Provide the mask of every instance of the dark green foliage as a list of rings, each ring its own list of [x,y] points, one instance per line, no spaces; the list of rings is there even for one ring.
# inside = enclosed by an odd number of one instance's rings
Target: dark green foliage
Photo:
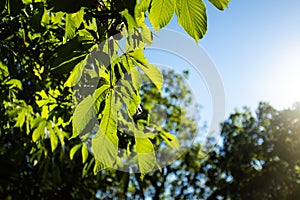
[[[248,109],[244,112],[237,112],[231,115],[229,119],[224,122],[222,133],[223,141],[223,145],[217,150],[210,153],[208,158],[203,164],[203,169],[207,178],[205,185],[210,189],[209,194],[209,199],[215,199],[218,197],[233,199],[299,199],[300,183],[299,171],[300,157],[300,109],[299,104],[292,109],[277,111],[267,104],[261,102],[255,116]]]

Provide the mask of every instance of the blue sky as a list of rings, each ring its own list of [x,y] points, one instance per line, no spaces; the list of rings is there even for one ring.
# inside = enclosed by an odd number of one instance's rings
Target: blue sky
[[[299,10],[300,6],[300,1],[296,0],[260,0],[244,1],[232,0],[228,9],[222,12],[218,11],[211,6],[208,6],[208,33],[200,43],[204,48],[216,65],[223,80],[226,95],[227,109],[227,113],[232,112],[234,108],[238,107],[247,106],[256,107],[259,101],[267,101],[276,108],[281,109],[289,107],[295,102],[300,100],[300,14]]]
[[[223,11],[218,10],[207,2],[208,28],[207,35],[198,43],[206,52],[214,63],[222,79],[226,97],[226,109],[224,118],[220,122],[227,118],[236,108],[240,109],[245,106],[255,109],[260,101],[267,101],[277,109],[282,109],[290,107],[297,101],[300,101],[300,0],[254,0],[250,1],[232,0],[229,5],[229,8]],[[192,81],[191,85],[199,99],[199,102],[203,107],[201,114],[202,121],[206,121],[209,127],[211,124],[212,110],[213,108],[210,95],[205,83],[205,79],[199,80],[199,75],[196,81],[197,77],[191,77]],[[187,64],[160,52],[149,52],[148,57],[146,50],[146,55],[150,62],[167,66],[178,67],[187,66]],[[175,16],[167,27],[169,29],[175,30],[187,35],[182,28],[178,26]],[[174,43],[178,42],[174,39]]]
[[[215,64],[222,78],[225,90],[226,98],[226,117],[236,108],[241,108],[245,105],[255,109],[259,101],[265,101],[270,103],[276,108],[281,109],[289,107],[295,102],[300,100],[300,14],[299,10],[300,6],[300,1],[296,0],[260,0],[244,1],[232,0],[229,5],[229,8],[223,11],[218,10],[210,4],[207,4],[208,26],[208,31],[204,38],[200,40],[199,45],[204,48],[207,53]],[[183,29],[177,25],[175,16],[167,28],[179,31],[185,34]],[[210,107],[209,103],[205,100],[201,102],[204,107]],[[161,60],[164,58],[157,58]]]

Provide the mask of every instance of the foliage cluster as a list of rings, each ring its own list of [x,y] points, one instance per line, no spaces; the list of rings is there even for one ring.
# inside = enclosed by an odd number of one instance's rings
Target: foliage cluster
[[[109,167],[122,166],[118,148],[127,150],[125,157],[132,157],[132,161],[143,175],[156,167],[155,146],[152,141],[156,138],[160,138],[174,148],[178,148],[178,140],[172,134],[155,124],[151,124],[151,120],[138,120],[134,118],[141,103],[141,96],[140,92],[143,81],[143,77],[147,77],[160,92],[163,84],[163,76],[159,69],[147,61],[143,54],[143,49],[152,42],[152,33],[144,20],[149,19],[155,30],[159,30],[168,24],[175,12],[179,24],[197,41],[206,33],[206,13],[205,4],[200,0],[175,1],[171,0],[112,1],[80,0],[73,1],[69,0],[62,1],[54,0],[7,0],[1,1],[0,10],[1,16],[0,29],[1,35],[0,51],[1,86],[1,135],[10,134],[22,134],[26,138],[30,138],[23,145],[29,148],[30,162],[38,163],[42,157],[48,158],[55,172],[59,170],[51,158],[60,154],[66,150],[66,143],[73,143],[79,136],[91,144],[91,149],[95,157],[94,164],[94,172]],[[86,163],[84,169],[90,168],[93,164],[87,161],[89,156],[89,147],[85,143],[68,146],[71,160],[77,151],[81,151],[83,163]],[[219,9],[226,8],[229,0],[210,0]],[[89,125],[94,118],[98,121],[96,134],[89,129]],[[71,89],[75,86],[79,86],[89,91],[86,95],[82,90]],[[131,132],[125,133],[119,129],[120,124]],[[125,142],[124,135],[132,134],[133,138]],[[152,126],[152,131],[146,130],[145,125]],[[92,90],[86,89],[87,84],[93,86]],[[50,149],[46,148],[49,142]]]

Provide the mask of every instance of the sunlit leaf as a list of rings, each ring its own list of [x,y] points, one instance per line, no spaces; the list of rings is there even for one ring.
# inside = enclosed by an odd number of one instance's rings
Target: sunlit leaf
[[[142,12],[143,12],[147,11],[150,5],[151,0],[140,0],[139,5],[138,5]]]
[[[95,157],[98,161],[108,167],[111,167],[116,161],[118,153],[118,147],[117,124],[117,112],[115,102],[115,96],[112,91],[106,100],[105,105],[105,107],[102,113],[103,114],[98,131],[92,140],[92,150]]]
[[[170,21],[173,15],[175,10],[175,6],[176,0],[152,0],[151,5],[150,13],[148,17],[152,25],[155,30],[158,30],[166,26]]]
[[[81,148],[82,144],[81,142],[80,144],[78,144],[73,147],[72,148],[70,151],[70,159],[73,160],[75,153]]]
[[[90,95],[89,95],[80,102],[79,104],[75,109],[73,116],[73,133],[72,138],[76,137],[83,132],[92,119],[96,117],[96,111],[94,103],[94,98]]]
[[[157,88],[160,92],[163,84],[163,76],[160,70],[155,66],[149,63],[146,58],[145,58],[142,50],[140,49],[135,50],[135,51],[128,53],[132,59],[144,72],[152,82]]]
[[[23,107],[23,109],[22,107],[18,114],[17,120],[15,126],[16,127],[22,127],[25,121],[25,118],[27,114],[27,109]]]
[[[0,60],[0,78],[1,78],[5,77],[9,75],[8,67],[2,62]]]
[[[225,10],[223,9],[228,8],[228,3],[229,5],[230,0],[209,0],[214,6],[220,10]]]
[[[19,89],[20,91],[22,88],[22,82],[20,80],[16,79],[12,79],[6,82],[6,85],[10,85],[9,89],[10,87],[10,89],[15,88]]]
[[[162,132],[160,135],[169,146],[175,149],[178,149],[180,144],[179,145],[179,141],[176,136],[175,136],[170,133],[163,131]]]
[[[126,27],[130,30],[131,30],[138,27],[138,26],[133,16],[131,16],[127,9],[124,10],[119,13],[126,18],[126,22],[128,27]]]
[[[109,168],[107,166],[97,160],[95,160],[95,164],[93,170],[95,176],[98,172],[103,170],[104,169]]]
[[[92,165],[95,161],[95,160],[93,157],[89,162],[85,163],[85,164],[82,171],[82,178],[86,176]]]
[[[194,38],[196,42],[204,36],[206,32],[207,28],[206,8],[204,3],[200,0],[177,0],[176,5],[176,9],[175,9],[177,17],[178,17],[178,22],[190,36]]]
[[[89,155],[88,149],[85,143],[84,145],[83,143],[81,151],[82,155],[82,163],[85,163],[88,158],[88,153]]]
[[[125,67],[127,71],[130,75],[132,83],[132,85],[136,91],[139,91],[141,86],[142,86],[142,81],[140,73],[134,65],[130,59],[130,58],[127,57],[127,55],[123,55],[121,59],[122,61],[123,66]]]
[[[66,19],[65,36],[65,41],[69,40],[67,39],[72,39],[75,35],[76,28],[77,29],[78,29],[80,25],[83,21],[84,10],[81,9],[81,10],[75,13],[66,14]]]
[[[97,112],[100,108],[100,105],[105,99],[107,92],[110,87],[110,85],[106,84],[102,85],[101,87],[96,89],[93,95],[94,101],[95,101],[95,105]]]
[[[69,77],[65,83],[64,86],[67,87],[72,87],[76,85],[80,80],[86,63],[86,61],[88,57],[87,55],[85,58],[85,59],[79,62],[72,71]]]
[[[40,137],[45,136],[45,130],[47,121],[45,120],[42,120],[38,121],[38,123],[37,128],[33,131],[32,138],[33,142],[36,142]]]
[[[155,166],[156,162],[156,159],[153,145],[149,139],[145,138],[143,138],[135,137],[136,146],[136,150],[138,161],[139,168],[142,175],[142,176],[152,171]]]
[[[42,2],[46,2],[46,0],[21,0],[24,2],[22,3],[29,4],[34,2],[35,3]]]
[[[127,109],[129,112],[129,116],[133,116],[137,108],[140,103],[141,100],[139,95],[137,95],[133,89],[132,84],[126,80],[120,80],[118,86],[118,90],[120,90],[120,92],[118,93],[121,98],[126,105]]]

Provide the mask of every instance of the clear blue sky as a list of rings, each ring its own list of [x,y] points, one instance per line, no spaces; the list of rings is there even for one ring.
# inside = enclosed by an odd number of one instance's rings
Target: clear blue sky
[[[223,80],[226,95],[227,107],[227,113],[238,107],[247,106],[256,107],[259,101],[267,101],[279,109],[289,107],[296,101],[300,101],[300,0],[252,0],[252,1],[232,0],[227,11],[219,12],[211,6],[208,6],[208,33],[200,43],[206,50],[216,65]]]
[[[250,1],[232,0],[227,10],[219,11],[208,3],[207,11],[208,17],[208,31],[204,38],[198,43],[204,48],[215,64],[222,78],[225,90],[226,98],[226,115],[233,112],[234,108],[241,108],[244,106],[257,107],[259,101],[267,101],[276,108],[281,109],[289,107],[295,102],[300,100],[300,0],[254,0]],[[173,19],[167,28],[184,32],[182,28],[178,27],[176,19]]]
[[[254,0],[250,1],[236,0],[232,0],[229,5],[229,8],[223,11],[219,11],[209,3],[207,3],[208,26],[208,31],[204,38],[200,40],[199,45],[204,48],[207,53],[215,64],[223,81],[226,98],[226,112],[224,119],[228,117],[236,108],[240,109],[245,106],[255,109],[260,101],[267,101],[277,109],[282,109],[290,107],[296,102],[300,100],[300,0]],[[206,121],[209,127],[211,126],[212,109],[212,105],[209,93],[203,80],[198,81],[193,79],[192,85],[202,86],[196,88],[196,94],[199,99],[199,103],[204,107],[201,113],[202,122]],[[167,55],[157,52],[149,52],[148,57],[149,61],[154,63],[172,66],[182,67],[186,64]],[[187,35],[182,28],[178,26],[175,16],[166,28],[178,31]]]

